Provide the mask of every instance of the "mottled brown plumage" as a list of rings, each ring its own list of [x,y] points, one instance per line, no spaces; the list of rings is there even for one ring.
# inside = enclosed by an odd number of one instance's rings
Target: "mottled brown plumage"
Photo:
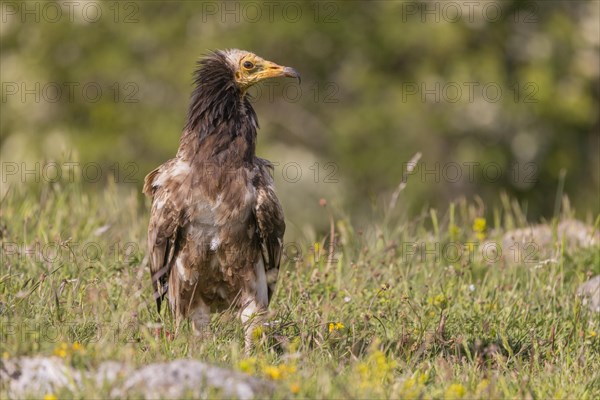
[[[153,199],[148,234],[151,276],[159,312],[163,296],[167,296],[178,325],[184,317],[191,318],[194,331],[199,334],[210,319],[210,313],[233,307],[239,309],[246,328],[246,345],[248,349],[252,331],[266,309],[273,294],[280,263],[283,236],[285,228],[283,211],[274,191],[271,163],[255,156],[255,149],[258,124],[256,115],[246,95],[246,90],[260,80],[278,76],[300,77],[293,69],[276,65],[248,52],[236,50],[214,52],[199,62],[187,120],[176,157],[163,164],[146,176],[143,192]]]

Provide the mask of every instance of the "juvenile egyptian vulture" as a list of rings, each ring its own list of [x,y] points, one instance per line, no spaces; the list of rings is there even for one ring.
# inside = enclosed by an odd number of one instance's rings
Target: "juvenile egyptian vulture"
[[[282,208],[275,194],[271,173],[273,168],[270,162],[255,155],[258,121],[247,95],[248,88],[265,79],[277,77],[300,77],[295,70],[263,59],[250,52],[234,49],[213,52],[199,61],[194,77],[195,84],[177,155],[146,175],[143,191],[152,199],[148,236],[151,277],[159,313],[163,297],[167,296],[178,327],[183,319],[190,317],[194,333],[201,334],[210,320],[210,314],[232,307],[239,310],[245,329],[245,343],[247,352],[251,344],[252,332],[259,323],[273,295],[279,269],[285,224]]]

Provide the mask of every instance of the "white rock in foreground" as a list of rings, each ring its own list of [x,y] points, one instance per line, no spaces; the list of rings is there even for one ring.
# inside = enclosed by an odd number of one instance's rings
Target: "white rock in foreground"
[[[600,275],[598,275],[584,283],[580,285],[577,291],[578,296],[582,296],[584,304],[588,304],[591,309],[596,312],[600,312]]]
[[[178,360],[167,363],[151,364],[132,373],[119,388],[115,389],[111,392],[111,397],[121,398],[133,393],[142,395],[146,398],[179,398],[192,396],[197,397],[206,397],[211,394],[207,390],[218,390],[225,398],[251,399],[268,390],[270,385],[266,382],[241,373],[228,370],[193,360]]]
[[[79,371],[65,364],[63,360],[57,357],[24,357],[0,360],[0,390],[12,398],[22,398],[28,396],[41,397],[49,393],[55,393],[65,388],[75,393],[83,387],[88,387],[90,383],[98,388],[113,387],[109,396],[116,398],[141,396],[148,399],[160,398],[205,397],[218,393],[222,396],[228,398],[249,399],[257,397],[264,397],[273,391],[274,387],[270,382],[238,372],[218,367],[195,360],[176,360],[171,362],[150,364],[136,370],[126,364],[113,361],[102,363],[95,371]]]
[[[81,384],[81,373],[68,366],[67,367],[59,357],[33,357],[31,358],[24,358],[4,360],[0,361],[0,380],[2,389],[7,390],[12,397],[20,398],[28,394],[42,394],[53,393],[62,388],[66,388],[72,391],[76,390]]]

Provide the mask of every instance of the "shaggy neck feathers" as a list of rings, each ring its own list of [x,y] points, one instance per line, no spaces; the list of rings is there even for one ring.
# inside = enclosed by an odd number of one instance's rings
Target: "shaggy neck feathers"
[[[223,53],[216,52],[199,61],[197,69],[194,74],[194,81],[195,87],[192,93],[186,124],[180,144],[180,153],[196,152],[201,152],[204,159],[218,158],[234,161],[250,161],[254,158],[256,143],[256,130],[258,125],[256,115],[251,105],[234,80],[235,72]],[[210,144],[210,149],[204,148]]]

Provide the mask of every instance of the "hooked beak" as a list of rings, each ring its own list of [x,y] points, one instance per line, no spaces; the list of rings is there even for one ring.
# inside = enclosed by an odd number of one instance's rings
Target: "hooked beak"
[[[298,80],[298,84],[301,84],[301,77],[299,73],[293,68],[289,67],[284,67],[283,74],[283,76],[288,77],[296,78]]]
[[[263,79],[279,77],[290,77],[298,79],[298,84],[302,83],[300,75],[294,68],[282,66],[271,62],[266,62],[263,72],[261,74],[260,79]]]

